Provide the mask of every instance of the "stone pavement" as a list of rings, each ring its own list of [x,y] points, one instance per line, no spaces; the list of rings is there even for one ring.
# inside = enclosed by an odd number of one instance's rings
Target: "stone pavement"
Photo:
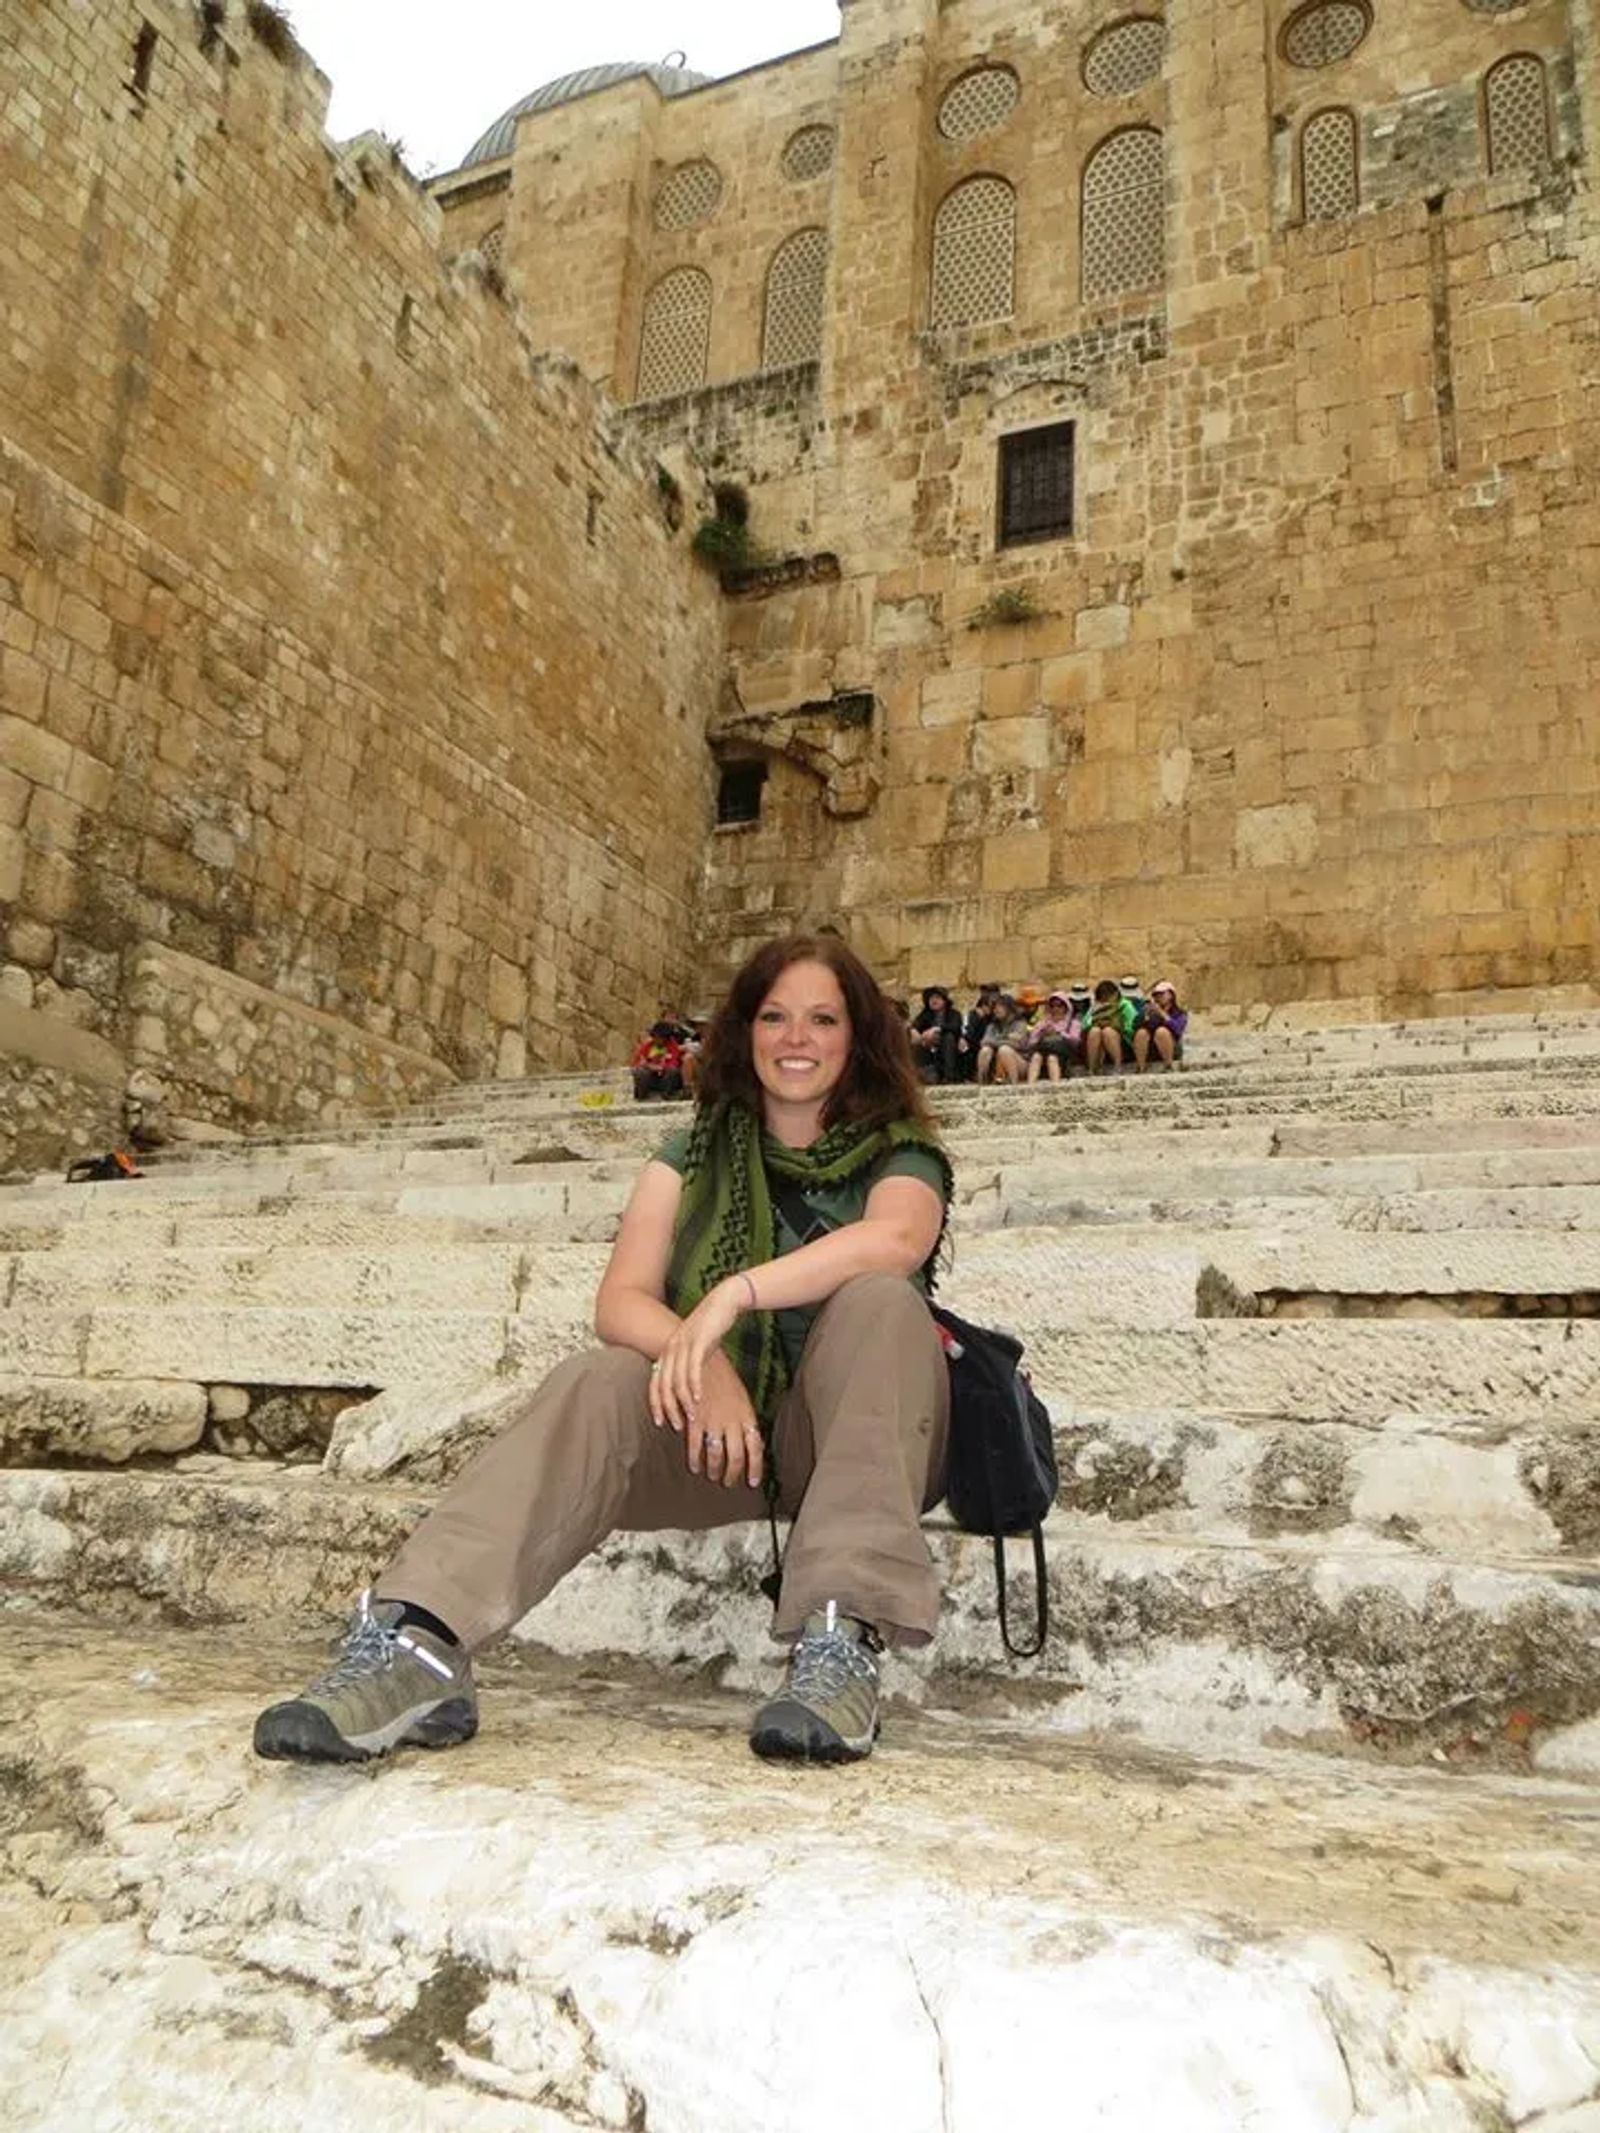
[[[948,1300],[1021,1331],[1058,1428],[1064,1486],[1050,1529],[1053,1637],[1038,1662],[1002,1662],[987,1545],[929,1520],[948,1605],[933,1652],[892,1662],[886,1744],[857,1772],[764,1772],[742,1748],[743,1697],[771,1678],[761,1532],[614,1540],[528,1619],[488,1673],[484,1733],[469,1749],[368,1774],[255,1766],[247,1718],[313,1663],[310,1645],[525,1380],[577,1344],[627,1181],[675,1115],[629,1105],[610,1079],[471,1088],[341,1135],[174,1152],[137,1183],[0,1187],[0,1565],[11,1611],[5,1813],[18,1892],[0,2065],[30,2127],[188,2128],[220,2104],[241,2128],[289,2107],[308,2125],[538,2126],[988,2128],[1071,2077],[1076,2123],[1113,2128],[1600,2131],[1600,1962],[1594,1940],[1593,1783],[1600,1757],[1600,1017],[1217,1039],[1183,1074],[941,1098],[959,1185]],[[122,1981],[92,2059],[71,2044],[112,1977]],[[873,2034],[847,2056],[864,2089],[835,2092],[826,2039]]]

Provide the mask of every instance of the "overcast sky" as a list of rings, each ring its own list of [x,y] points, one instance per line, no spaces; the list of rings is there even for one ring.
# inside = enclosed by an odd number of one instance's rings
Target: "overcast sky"
[[[374,127],[403,142],[409,164],[419,174],[454,168],[475,139],[509,106],[550,79],[588,66],[619,60],[655,62],[681,51],[699,72],[719,76],[838,35],[839,0],[540,0],[285,0],[296,35],[334,85],[328,130],[339,139]]]

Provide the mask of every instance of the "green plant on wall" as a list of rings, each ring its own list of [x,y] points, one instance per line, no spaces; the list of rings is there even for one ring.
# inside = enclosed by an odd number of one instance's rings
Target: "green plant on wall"
[[[1025,585],[1001,587],[990,595],[968,618],[968,628],[974,630],[1021,625],[1043,619],[1046,611],[1038,605],[1030,588]]]
[[[746,567],[756,558],[749,530],[749,502],[745,491],[735,483],[719,482],[713,488],[713,513],[699,523],[691,542],[693,553],[725,574]]]

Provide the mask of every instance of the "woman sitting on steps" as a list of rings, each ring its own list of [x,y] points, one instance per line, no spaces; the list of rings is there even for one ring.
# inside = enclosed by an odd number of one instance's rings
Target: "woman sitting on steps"
[[[836,936],[794,936],[758,950],[737,976],[705,1046],[695,1120],[643,1168],[597,1295],[594,1326],[603,1345],[563,1364],[529,1394],[522,1412],[464,1471],[361,1602],[336,1663],[298,1698],[269,1707],[255,1722],[256,1752],[275,1759],[362,1760],[408,1743],[439,1747],[470,1738],[478,1724],[470,1654],[517,1621],[614,1530],[701,1529],[766,1516],[765,1483],[791,1520],[773,1634],[792,1645],[785,1683],[755,1714],[750,1746],[763,1756],[835,1761],[867,1755],[877,1734],[877,1655],[885,1645],[925,1645],[935,1628],[940,1593],[919,1516],[942,1496],[949,1372],[925,1299],[950,1200],[950,1166],[931,1125],[903,1026],[864,965]]]

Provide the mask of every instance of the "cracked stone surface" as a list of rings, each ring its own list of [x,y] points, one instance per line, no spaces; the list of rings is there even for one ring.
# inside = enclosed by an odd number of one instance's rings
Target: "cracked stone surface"
[[[1538,2127],[1594,2106],[1600,2046],[1600,1874],[1589,1792],[1482,1779],[1439,1790],[1420,1777],[1362,1769],[1211,1767],[890,1707],[884,1747],[862,1767],[804,1772],[758,1764],[744,1746],[745,1705],[675,1675],[507,1656],[484,1667],[485,1728],[469,1747],[371,1769],[306,1770],[255,1762],[247,1746],[252,1711],[317,1662],[308,1648],[13,1622],[0,1807],[11,1891],[0,1928],[7,2006],[0,2047],[10,2124],[39,2133],[185,2133],[219,2115],[238,2133],[407,2123],[477,2133],[649,2127],[652,2133],[812,2133],[820,2124],[895,2133],[983,2133],[1036,2115],[1070,2068],[1073,2122],[1113,2133],[1479,2133],[1486,2124]]]

